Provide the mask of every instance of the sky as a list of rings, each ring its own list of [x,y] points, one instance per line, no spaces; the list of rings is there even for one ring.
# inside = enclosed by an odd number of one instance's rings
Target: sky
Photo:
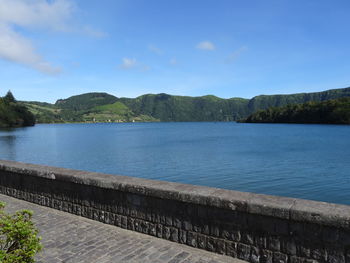
[[[225,98],[238,97],[249,98],[262,94],[283,94],[320,91],[350,86],[350,23],[348,17],[350,1],[344,0],[177,0],[0,0],[0,95],[4,95],[10,89],[18,100],[54,102],[58,99],[89,92],[106,92],[119,97],[135,97],[150,93],[166,93],[175,95],[200,96],[210,94]]]

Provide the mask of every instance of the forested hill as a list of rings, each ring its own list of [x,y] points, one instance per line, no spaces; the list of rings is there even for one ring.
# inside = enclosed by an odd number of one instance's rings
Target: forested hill
[[[35,119],[33,114],[27,110],[27,108],[21,104],[17,102],[11,92],[8,92],[5,97],[0,97],[0,128],[16,127],[29,126],[33,126],[35,123]]]
[[[321,101],[345,97],[350,97],[350,88],[345,88],[313,93],[305,93],[285,95],[262,95],[249,99],[238,98],[224,99],[216,97],[211,95],[199,97],[177,96],[165,94],[148,94],[140,96],[136,98],[119,98],[106,93],[89,93],[75,96],[65,99],[60,99],[54,104],[34,102],[24,102],[37,117],[38,122],[59,122],[102,121],[213,121],[233,121],[245,118],[257,110],[266,109],[270,107],[276,107],[291,104],[299,104],[311,101]]]
[[[350,97],[345,97],[337,99],[318,102],[313,101],[301,104],[297,104],[280,107],[271,107],[267,109],[257,111],[244,120],[239,121],[241,122],[252,123],[298,123],[340,124],[350,124]]]

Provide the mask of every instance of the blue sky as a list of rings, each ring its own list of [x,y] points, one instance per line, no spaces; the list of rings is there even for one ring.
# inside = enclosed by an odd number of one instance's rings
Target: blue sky
[[[0,95],[10,89],[17,99],[53,102],[59,99],[82,93],[98,91],[110,93],[119,97],[134,97],[148,93],[167,93],[177,95],[199,96],[210,94],[225,98],[236,97],[250,98],[262,94],[280,94],[317,91],[350,86],[350,28],[348,18],[350,1],[306,0],[265,0],[117,0],[0,0]]]

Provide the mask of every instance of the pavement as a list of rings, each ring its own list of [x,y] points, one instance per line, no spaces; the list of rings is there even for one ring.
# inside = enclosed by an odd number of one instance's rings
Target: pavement
[[[34,212],[34,222],[39,230],[39,233],[42,238],[43,250],[36,256],[36,263],[53,263],[58,262],[73,263],[78,262],[99,263],[116,262],[171,263],[244,263],[244,261],[194,248],[184,245],[116,227],[60,211],[54,209],[41,206],[0,194],[0,201],[7,203],[6,211],[13,212],[22,209],[28,209]]]

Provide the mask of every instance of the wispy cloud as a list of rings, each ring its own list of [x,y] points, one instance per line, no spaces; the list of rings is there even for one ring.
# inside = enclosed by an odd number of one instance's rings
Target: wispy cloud
[[[143,71],[143,72],[151,70],[151,67],[142,63],[138,62],[135,58],[129,58],[125,57],[122,59],[122,63],[119,66],[120,69],[127,70],[132,70],[132,69],[136,70]]]
[[[226,58],[225,63],[229,63],[228,64],[232,63],[243,53],[249,49],[245,46],[243,46],[234,51]]]
[[[137,62],[135,58],[126,58],[126,57],[122,59],[122,64],[120,64],[120,68],[125,69],[131,69],[136,67],[137,66]]]
[[[203,41],[199,43],[196,46],[197,49],[212,51],[216,49],[215,45],[211,42],[209,41]]]
[[[164,53],[162,49],[159,48],[154,45],[150,44],[148,47],[149,50],[154,53],[158,55],[162,55]]]
[[[60,31],[68,31],[70,27],[68,21],[72,14],[75,8],[75,6],[72,1],[64,0],[55,0],[51,1],[41,0],[0,0],[0,22],[25,27],[31,27],[48,28]]]
[[[0,24],[0,58],[4,59],[32,67],[44,73],[51,74],[55,74],[61,71],[59,68],[53,66],[48,62],[43,59],[35,50],[30,42],[26,39],[22,37],[7,26]]]
[[[53,0],[49,1],[45,0],[0,0],[0,58],[17,63],[28,66],[46,74],[56,74],[61,71],[58,67],[51,65],[51,63],[45,60],[33,46],[32,42],[19,33],[18,28],[28,30],[45,29],[45,30],[65,32],[81,32],[84,34],[95,37],[102,37],[102,33],[90,27],[82,27],[76,26],[71,21],[74,12],[77,8],[72,0]]]
[[[85,34],[91,37],[98,38],[103,38],[107,36],[107,33],[96,29],[90,26],[84,26],[80,31],[84,34]]]
[[[169,61],[170,64],[173,65],[177,65],[178,62],[176,58],[171,58]]]

